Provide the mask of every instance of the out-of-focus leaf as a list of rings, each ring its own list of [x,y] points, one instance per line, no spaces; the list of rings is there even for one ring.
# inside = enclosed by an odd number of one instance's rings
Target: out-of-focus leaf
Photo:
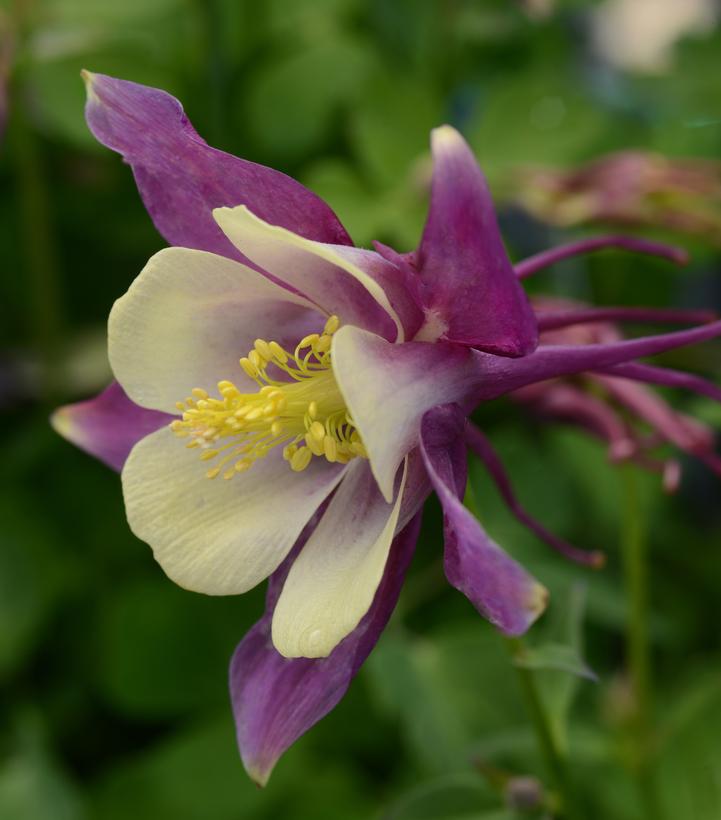
[[[491,789],[478,775],[458,774],[437,778],[423,783],[402,796],[384,810],[381,815],[381,820],[514,820],[514,815],[504,810],[487,812],[486,809],[498,808],[501,799],[499,794]]]
[[[372,239],[381,236],[385,227],[383,223],[383,210],[378,208],[377,198],[365,185],[351,164],[337,159],[321,160],[310,167],[304,176],[304,183],[330,204],[333,209],[338,215],[357,245],[369,247]]]
[[[46,518],[38,514],[37,499],[30,499],[16,490],[0,496],[0,520],[2,524],[2,538],[0,542],[0,681],[19,667],[33,650],[60,594],[69,581],[70,562],[63,560],[61,538],[48,526]]]
[[[580,678],[598,681],[597,677],[583,659],[584,645],[583,628],[586,610],[586,590],[584,585],[577,582],[570,585],[565,599],[552,603],[546,627],[546,637],[559,642],[546,644],[538,649],[532,648],[527,652],[539,651],[557,655],[545,666],[537,667],[540,672],[537,677],[552,729],[561,748],[568,749],[569,722],[572,705],[579,690]]]
[[[445,624],[444,629],[422,639],[402,633],[390,633],[385,636],[367,662],[368,676],[383,706],[400,721],[408,744],[416,759],[429,771],[437,773],[457,772],[467,768],[474,757],[473,751],[480,737],[501,730],[511,736],[510,749],[526,749],[526,738],[518,736],[515,729],[524,722],[524,709],[508,654],[496,633],[474,613],[471,619]]]
[[[659,759],[657,781],[666,816],[681,820],[715,820],[721,816],[721,748],[718,741],[721,736],[721,677],[717,660],[711,670],[697,670],[693,677],[687,674],[682,680],[687,684],[681,691],[667,694],[669,701],[665,708],[661,726],[663,745]]]
[[[564,672],[570,675],[594,681],[598,680],[597,676],[582,658],[574,647],[558,644],[547,643],[537,647],[528,648],[516,658],[516,664],[526,669]]]
[[[275,57],[258,70],[244,107],[248,128],[264,151],[273,156],[283,156],[286,161],[297,159],[313,149],[335,124],[338,117],[352,104],[372,66],[374,55],[361,40],[348,37],[330,40],[314,48]]]
[[[183,591],[161,576],[154,580],[121,587],[115,596],[105,603],[100,626],[101,657],[100,680],[104,693],[116,707],[130,714],[165,717],[193,710],[221,706],[227,702],[227,664],[236,642],[241,638],[244,627],[240,614],[246,610],[233,604],[241,599],[211,598]]]
[[[422,165],[420,161],[428,157],[430,148],[429,139],[431,129],[443,123],[445,113],[441,102],[432,89],[405,75],[395,74],[392,84],[388,82],[387,72],[377,73],[367,90],[363,105],[353,111],[351,138],[358,157],[376,184],[383,186],[406,184],[414,188],[417,194],[425,199],[430,185],[430,164]]]
[[[0,767],[0,817],[9,820],[86,820],[87,816],[84,803],[77,788],[53,761],[47,752],[38,721],[35,717],[25,714],[19,719],[12,745],[9,750],[5,744],[5,754]]]
[[[42,8],[43,16],[52,24],[60,26],[81,25],[92,25],[114,27],[145,22],[150,19],[162,16],[182,6],[182,0],[154,0],[150,3],[145,0],[125,0],[121,3],[108,3],[95,0],[45,0]]]
[[[575,79],[574,67],[568,65],[564,71],[544,63],[526,71],[504,75],[502,80],[482,87],[483,94],[478,101],[475,114],[465,130],[485,171],[493,183],[499,180],[515,166],[531,163],[565,164],[590,156],[608,128],[609,119],[579,86]]]
[[[388,709],[399,716],[409,742],[425,767],[431,771],[452,771],[463,767],[466,761],[464,754],[468,739],[458,705],[443,689],[443,683],[438,677],[442,662],[438,647],[431,643],[388,635],[379,645],[369,659],[368,666],[375,687]]]
[[[158,820],[168,818],[175,820],[238,820],[245,817],[267,820],[290,816],[295,820],[337,820],[339,814],[346,820],[365,820],[372,812],[372,805],[364,792],[363,786],[341,762],[315,758],[299,746],[294,747],[278,765],[267,788],[261,791],[248,779],[239,760],[230,713],[217,720],[178,733],[124,763],[101,779],[93,793],[93,820]]]

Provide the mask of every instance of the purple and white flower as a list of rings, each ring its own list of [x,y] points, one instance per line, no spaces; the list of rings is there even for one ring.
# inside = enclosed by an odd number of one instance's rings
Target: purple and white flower
[[[388,622],[414,549],[423,501],[434,489],[444,510],[446,576],[501,632],[522,634],[545,608],[546,590],[488,536],[463,504],[468,445],[484,460],[517,514],[555,547],[581,562],[597,563],[598,555],[580,552],[548,533],[516,503],[503,469],[484,434],[467,424],[466,415],[478,405],[535,382],[588,371],[614,372],[636,359],[721,335],[721,321],[665,335],[593,345],[538,345],[538,321],[519,280],[560,256],[586,250],[586,245],[566,247],[513,267],[505,251],[484,177],[463,138],[448,125],[433,131],[434,168],[429,215],[417,251],[403,255],[377,243],[374,251],[355,248],[339,220],[322,200],[285,175],[211,148],[196,134],[176,100],[161,91],[99,75],[88,75],[88,122],[95,136],[131,164],[143,200],[159,231],[172,246],[156,254],[113,308],[109,323],[109,358],[118,383],[93,401],[58,409],[54,424],[64,436],[121,471],[127,517],[134,533],[149,544],[164,571],[181,586],[209,594],[237,594],[270,577],[265,615],[242,640],[231,662],[230,683],[241,754],[251,777],[264,784],[280,754],[339,701]],[[681,259],[680,251],[634,240],[621,240],[632,248]],[[618,241],[600,239],[590,249]]]

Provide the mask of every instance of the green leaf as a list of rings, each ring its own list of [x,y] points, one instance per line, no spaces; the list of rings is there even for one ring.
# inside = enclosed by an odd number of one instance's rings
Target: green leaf
[[[514,820],[514,815],[504,810],[487,813],[485,809],[497,808],[501,800],[500,795],[496,792],[477,775],[467,774],[456,774],[437,778],[424,782],[400,797],[381,813],[381,820]]]
[[[10,820],[84,820],[88,817],[80,792],[51,757],[47,751],[43,728],[38,716],[25,713],[17,720],[11,749],[7,749],[7,738],[5,744],[6,757],[0,770],[0,817]]]
[[[38,515],[37,498],[28,498],[15,488],[0,495],[0,519],[3,523],[3,537],[0,546],[0,680],[6,678],[22,664],[42,637],[42,627],[46,623],[61,595],[71,581],[72,562],[62,556],[63,544],[57,533],[53,531],[44,517]]]
[[[251,622],[244,614],[252,599],[206,597],[180,589],[163,577],[123,586],[107,601],[101,613],[100,632],[100,683],[104,694],[117,709],[131,715],[165,717],[211,707],[224,706],[227,702],[227,664],[235,645]]]
[[[574,647],[558,644],[548,643],[537,647],[527,648],[516,659],[516,664],[524,668],[536,670],[558,671],[597,682],[598,677],[582,658]]]
[[[277,55],[258,70],[244,106],[247,117],[247,126],[263,150],[274,157],[283,157],[286,162],[301,157],[315,147],[328,133],[343,110],[354,101],[373,64],[373,53],[358,39],[344,37],[333,39],[309,49]]]

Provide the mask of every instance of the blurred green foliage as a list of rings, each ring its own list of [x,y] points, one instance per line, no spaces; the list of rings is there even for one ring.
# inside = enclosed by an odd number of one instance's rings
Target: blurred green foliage
[[[0,818],[11,820],[233,820],[237,818],[394,818],[398,820],[510,820],[542,814],[508,807],[512,778],[531,774],[548,786],[508,647],[442,577],[440,515],[432,503],[399,612],[343,703],[289,752],[262,793],[248,781],[238,760],[226,690],[226,667],[233,647],[262,610],[262,591],[230,599],[203,598],[173,587],[125,525],[118,478],[53,435],[46,422],[54,404],[88,396],[108,379],[103,327],[109,307],[161,243],[142,207],[129,173],[116,156],[95,144],[84,125],[81,67],[167,88],[182,99],[198,131],[214,145],[292,173],[329,200],[360,245],[379,238],[407,251],[415,245],[422,224],[429,180],[428,131],[446,120],[465,131],[499,195],[519,163],[573,164],[629,146],[718,159],[721,148],[720,30],[678,44],[672,69],[659,76],[632,76],[611,68],[592,49],[589,32],[595,3],[565,0],[543,18],[505,0],[124,0],[17,0],[0,8],[0,55],[10,55],[8,122],[0,152],[0,245],[2,249],[0,395],[4,434],[0,504]],[[561,747],[567,750],[584,820],[635,820],[642,817],[623,643],[627,609],[618,545],[624,498],[620,478],[598,445],[573,431],[545,428],[515,408],[497,402],[476,416],[501,451],[524,503],[557,533],[609,553],[609,567],[595,575],[563,562],[511,519],[478,464],[470,465],[474,505],[489,531],[551,588],[551,611],[531,634],[523,663],[536,676]],[[721,655],[718,621],[721,533],[718,480],[688,462],[682,492],[668,499],[654,476],[641,476],[644,515],[650,532],[655,701],[653,747],[663,820],[718,820],[721,814]],[[721,305],[717,257],[697,242],[695,262],[682,273],[654,261],[614,254],[566,262],[532,283],[532,289],[607,303]],[[513,256],[526,255],[564,237],[516,212],[502,217]],[[718,349],[708,346],[668,358],[689,368],[718,372]],[[719,424],[718,407],[676,396],[691,411]]]

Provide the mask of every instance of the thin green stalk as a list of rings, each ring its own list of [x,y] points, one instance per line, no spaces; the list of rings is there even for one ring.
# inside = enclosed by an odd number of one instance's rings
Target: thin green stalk
[[[647,533],[644,520],[643,507],[635,467],[629,465],[623,469],[624,510],[622,528],[622,550],[628,607],[626,635],[628,672],[633,698],[633,714],[629,725],[631,746],[633,754],[632,767],[637,778],[646,820],[661,820],[662,815],[658,802],[653,763],[653,733],[652,718],[653,702],[650,647],[648,633],[648,572]]]
[[[528,711],[532,721],[538,744],[553,786],[557,793],[560,805],[557,815],[558,819],[571,820],[577,816],[574,807],[574,800],[564,757],[558,745],[542,698],[533,671],[515,662],[524,654],[524,645],[520,638],[505,640],[515,668]]]

